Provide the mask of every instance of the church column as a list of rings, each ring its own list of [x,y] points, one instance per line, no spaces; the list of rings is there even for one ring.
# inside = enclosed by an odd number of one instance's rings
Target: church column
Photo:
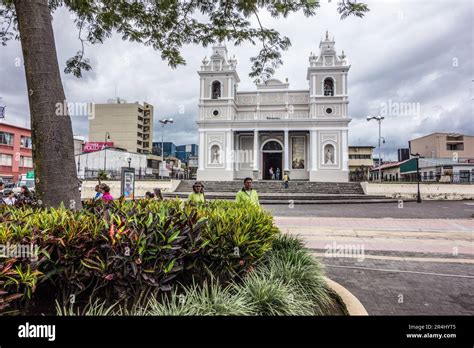
[[[253,158],[253,170],[255,171],[259,171],[259,143],[258,139],[259,135],[259,132],[256,128],[254,131],[254,135]]]
[[[240,156],[240,146],[239,135],[235,132],[233,132],[233,139],[234,143],[233,147],[234,149],[234,158],[233,167],[234,171],[238,171],[239,170]]]
[[[313,171],[317,170],[317,153],[318,149],[317,136],[317,131],[315,130],[311,130],[310,137],[310,143],[311,169]]]
[[[284,171],[289,171],[289,155],[290,157],[289,148],[289,133],[288,129],[285,129],[284,132]]]
[[[342,152],[341,150],[342,157],[342,170],[348,171],[349,170],[348,163],[348,141],[347,136],[348,138],[348,131],[346,130],[344,130],[340,133],[342,133]]]
[[[200,80],[201,84],[200,97],[201,100],[204,99],[204,90],[205,86],[204,84],[204,80],[202,77]]]
[[[233,160],[233,131],[231,130],[226,132],[226,170],[232,170]]]
[[[205,136],[204,131],[199,131],[199,149],[198,168],[200,170],[204,170],[204,159],[205,149],[207,146],[205,143]]]

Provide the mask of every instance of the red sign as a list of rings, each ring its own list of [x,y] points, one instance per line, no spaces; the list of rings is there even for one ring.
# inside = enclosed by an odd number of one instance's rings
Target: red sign
[[[83,152],[90,152],[99,151],[105,149],[107,146],[107,148],[114,147],[114,143],[112,142],[86,142],[83,147]]]

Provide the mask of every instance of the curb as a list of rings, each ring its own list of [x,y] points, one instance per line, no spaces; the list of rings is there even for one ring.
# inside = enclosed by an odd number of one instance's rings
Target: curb
[[[368,316],[368,313],[365,308],[359,300],[349,291],[344,287],[338,283],[324,276],[326,282],[328,286],[338,294],[345,305],[350,316]]]

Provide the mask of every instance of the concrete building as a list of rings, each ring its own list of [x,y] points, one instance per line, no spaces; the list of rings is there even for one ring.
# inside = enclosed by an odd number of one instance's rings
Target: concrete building
[[[370,171],[374,165],[373,156],[373,146],[349,146],[349,165],[350,177],[351,181],[359,181],[368,180],[370,173]]]
[[[77,155],[82,153],[83,151],[83,147],[85,143],[85,138],[81,136],[74,136],[74,155]]]
[[[455,160],[448,158],[419,158],[419,164],[420,180],[424,182],[465,183],[474,182],[474,160]],[[416,174],[416,157],[402,163],[400,167],[400,172],[404,181],[417,181]]]
[[[402,178],[400,170],[400,167],[403,162],[386,162],[388,163],[383,163],[380,167],[381,176],[383,181],[400,181]],[[379,181],[379,166],[373,167],[370,171],[370,181]]]
[[[129,165],[128,159],[131,158],[130,167],[135,169],[136,177],[145,177],[153,174],[152,168],[148,168],[147,154],[133,153],[113,148],[107,148],[103,150],[79,154],[75,156],[77,172],[80,179],[95,179],[100,171],[105,169],[111,179],[120,179],[121,175],[121,171],[123,167],[128,167]]]
[[[172,142],[163,142],[163,146],[164,150],[163,154],[165,158],[170,157],[176,157],[176,145]],[[162,156],[162,149],[161,151],[162,143],[160,142],[153,142],[152,147],[152,152],[153,154],[158,156]]]
[[[410,159],[410,152],[409,148],[400,148],[397,150],[398,160],[400,162]]]
[[[139,104],[138,102],[134,103],[128,103],[120,99],[112,100],[106,104],[92,104],[92,113],[89,119],[89,142],[113,142],[116,147],[125,149],[130,152],[137,153],[152,153],[153,133],[153,106],[147,103]],[[110,137],[107,137],[107,132]]]
[[[176,146],[176,150],[175,155],[178,158],[184,163],[188,163],[189,158],[192,157],[197,157],[198,155],[198,145],[196,144],[189,144],[185,145],[182,145]]]
[[[456,133],[445,133],[437,132],[415,139],[409,141],[410,154],[414,154],[419,153],[422,157],[429,158],[450,158],[455,160],[459,158],[462,159],[474,159],[474,136],[465,135]]]
[[[33,170],[32,147],[31,131],[29,129],[4,123],[0,123],[0,181],[9,183],[18,181],[19,176]]]
[[[319,47],[319,54],[310,53],[306,76],[309,88],[301,90],[291,90],[287,79],[283,82],[273,78],[258,84],[255,91],[238,91],[239,76],[236,69],[237,59],[229,56],[225,45],[214,45],[210,58],[204,58],[199,74],[200,78],[199,119],[199,167],[197,173],[198,180],[209,180],[214,181],[240,179],[250,176],[257,180],[270,178],[269,168],[280,169],[282,174],[288,172],[292,180],[326,181],[343,182],[349,180],[348,149],[348,125],[351,120],[348,114],[347,78],[350,67],[343,51],[337,55],[334,40],[326,33],[325,39],[321,40]]]

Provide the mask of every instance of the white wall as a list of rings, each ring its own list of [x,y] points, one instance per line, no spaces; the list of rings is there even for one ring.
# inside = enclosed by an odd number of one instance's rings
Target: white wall
[[[433,200],[451,200],[474,199],[474,185],[466,184],[450,184],[428,183],[420,183],[420,191],[422,199]],[[416,198],[417,194],[417,183],[374,183],[362,182],[361,185],[367,195],[382,195],[387,197],[402,198]]]
[[[156,180],[146,180],[141,181],[137,180],[135,183],[135,197],[143,197],[147,191],[153,192],[153,188],[160,188],[164,192],[174,192],[181,181],[179,180],[162,181]],[[96,181],[83,181],[81,195],[82,199],[86,199],[93,198],[95,194],[95,186],[99,183]],[[111,193],[114,198],[120,198],[120,189],[121,181],[117,180],[112,181],[108,181],[102,181],[101,183],[107,184],[111,189]]]

